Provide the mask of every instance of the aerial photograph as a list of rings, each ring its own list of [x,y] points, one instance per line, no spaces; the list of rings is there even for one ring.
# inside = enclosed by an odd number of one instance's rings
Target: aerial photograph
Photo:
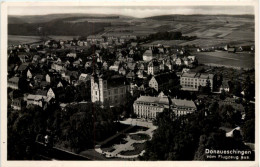
[[[12,6],[7,9],[7,77],[7,97],[2,97],[7,99],[7,161],[79,161],[255,161],[256,126],[255,111],[255,6],[249,6],[113,6],[22,6]]]

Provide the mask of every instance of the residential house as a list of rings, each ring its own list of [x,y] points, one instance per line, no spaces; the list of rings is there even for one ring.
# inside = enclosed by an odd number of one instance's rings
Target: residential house
[[[16,98],[12,100],[11,104],[11,108],[14,110],[20,110],[25,106],[24,102],[22,98]]]
[[[78,68],[82,66],[81,62],[83,61],[77,60],[73,62],[73,67]]]
[[[36,105],[42,107],[43,107],[45,103],[47,97],[42,95],[38,95],[30,94],[27,96],[27,106],[32,105]]]
[[[78,80],[79,75],[77,71],[68,71],[70,70],[67,71],[62,73],[61,75],[62,79],[63,79],[68,82],[73,84],[73,82],[76,82],[77,78]]]
[[[27,74],[27,78],[30,79],[34,76],[32,74],[30,70],[31,69],[28,69]]]
[[[9,79],[8,82],[8,87],[14,89],[19,89],[19,81],[20,81],[19,77],[13,77]]]
[[[27,55],[23,54],[17,56],[19,57],[19,58],[22,63],[25,63],[29,61],[29,57]]]
[[[223,80],[221,86],[220,87],[220,91],[224,90],[225,92],[229,92],[230,90],[228,82],[225,80]]]
[[[130,79],[134,79],[136,75],[135,74],[133,71],[129,71],[126,76],[126,78]]]
[[[25,73],[29,67],[29,63],[24,63],[22,64],[21,64],[17,70],[17,72],[19,72],[21,74]]]
[[[175,61],[175,64],[179,66],[185,65],[184,64],[184,63],[182,59],[181,58],[177,58]]]
[[[85,64],[85,69],[90,68],[92,65],[92,61],[87,61]]]
[[[127,69],[130,70],[135,71],[137,68],[137,64],[136,63],[128,62],[127,65]]]
[[[126,71],[127,72],[125,68],[126,67],[121,67],[118,72],[120,73],[118,74],[126,75]]]
[[[38,74],[34,76],[34,81],[38,83],[42,82],[44,79],[44,75]]]
[[[87,37],[87,41],[91,43],[101,43],[105,42],[105,40],[102,36],[98,35],[90,35]]]
[[[76,52],[71,52],[66,55],[67,57],[71,57],[75,59],[77,56]]]
[[[41,59],[42,58],[38,55],[34,55],[32,61],[33,62],[39,62]]]
[[[232,47],[228,48],[227,52],[228,50],[228,53],[235,53],[236,52],[236,48],[233,47],[231,48]]]
[[[157,60],[155,59],[154,59],[150,61],[148,65],[148,73],[147,71],[148,75],[154,75],[158,73],[159,71],[159,64]]]
[[[153,53],[151,49],[147,50],[146,50],[143,55],[143,59],[146,63],[147,62],[151,61],[154,57],[153,58]]]
[[[154,88],[158,93],[159,90],[163,90],[166,89],[169,84],[169,80],[172,79],[174,79],[176,77],[175,74],[176,73],[172,73],[168,72],[170,73],[165,73],[158,75],[152,76],[152,77],[149,82],[149,86],[150,88]]]
[[[79,81],[84,82],[86,82],[90,80],[91,78],[91,76],[89,74],[81,73],[79,77]]]
[[[240,46],[238,49],[238,51],[252,51],[251,48],[251,46]]]

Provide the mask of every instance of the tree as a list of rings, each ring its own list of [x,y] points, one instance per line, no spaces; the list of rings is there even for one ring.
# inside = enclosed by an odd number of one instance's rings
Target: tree
[[[254,84],[251,83],[251,80],[249,76],[248,75],[244,83],[243,84],[244,90],[243,88],[244,92],[244,96],[246,100],[253,100],[255,96],[255,91],[254,86],[255,88]]]
[[[225,100],[226,96],[226,93],[224,89],[222,89],[220,94],[220,98],[221,100]]]
[[[211,90],[211,84],[209,78],[207,78],[206,82],[206,86],[204,88],[204,93],[209,94],[210,94]]]
[[[249,119],[251,120],[246,121],[243,126],[242,129],[243,134],[243,138],[245,142],[250,142],[254,143],[255,141],[255,120],[253,119]]]
[[[241,96],[242,88],[240,83],[236,83],[234,86],[232,93],[236,96],[240,97]]]

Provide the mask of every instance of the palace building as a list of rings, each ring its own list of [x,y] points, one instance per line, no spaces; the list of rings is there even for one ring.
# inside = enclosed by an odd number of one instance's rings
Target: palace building
[[[133,105],[134,111],[134,112],[138,117],[139,118],[153,119],[157,117],[155,116],[159,113],[163,112],[164,108],[169,108],[169,102],[168,98],[155,97],[147,96],[141,96],[135,101]]]
[[[102,75],[97,75],[95,74],[91,76],[91,98],[92,102],[100,102],[102,103],[107,102],[112,106],[113,106],[126,103],[126,92],[130,90],[130,86],[127,82],[124,77],[117,75],[110,78],[107,78]]]
[[[135,101],[133,105],[134,111],[138,118],[153,119],[155,119],[158,113],[164,112],[163,111],[164,109],[168,109],[170,108],[176,116],[177,117],[193,113],[197,110],[197,108],[194,102],[189,100],[174,99],[170,99],[169,101],[168,97],[159,97],[145,96],[141,96]]]

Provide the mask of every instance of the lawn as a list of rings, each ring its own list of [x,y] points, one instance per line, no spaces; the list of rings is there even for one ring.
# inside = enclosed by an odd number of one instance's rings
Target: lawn
[[[40,37],[38,36],[26,36],[12,35],[8,35],[8,45],[14,45],[23,44],[36,42],[40,41]]]
[[[134,150],[125,151],[121,151],[120,154],[123,155],[137,155],[141,153],[144,149],[145,145],[145,143],[135,143],[133,144]]]
[[[138,134],[134,134],[130,135],[131,139],[139,141],[140,140],[147,140],[151,138],[146,134],[140,133]]]
[[[254,64],[255,60],[254,54],[246,53],[230,53],[226,52],[222,51],[224,52],[203,52],[193,53],[193,55],[197,57],[199,63],[204,64],[214,64],[219,65],[236,67],[241,68],[254,68]]]

